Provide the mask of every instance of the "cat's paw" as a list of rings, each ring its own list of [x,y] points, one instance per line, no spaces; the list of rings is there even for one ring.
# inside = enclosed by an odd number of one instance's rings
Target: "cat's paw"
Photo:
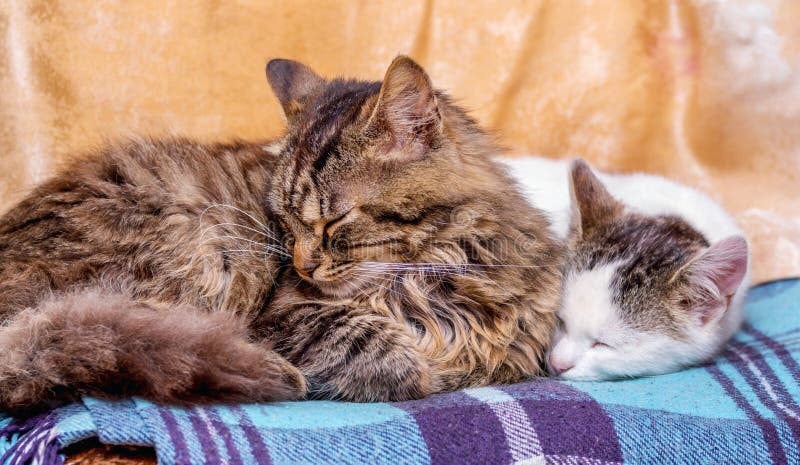
[[[428,365],[415,350],[412,352],[391,354],[375,362],[375,366],[364,366],[356,372],[343,373],[332,380],[339,397],[344,400],[359,402],[384,402],[410,400],[422,398],[431,393],[431,382]]]
[[[21,374],[2,371],[0,375],[0,411],[18,418],[25,418],[78,399],[75,395],[66,391],[60,386],[54,386],[51,380]]]
[[[286,332],[271,335],[276,342],[275,348],[303,372],[308,384],[308,397],[316,399],[335,399],[362,402],[393,401],[421,398],[436,390],[435,382],[431,381],[431,371],[426,357],[420,352],[413,334],[406,326],[369,308],[335,305],[301,306],[292,306],[292,312],[284,316],[292,323],[283,322]]]
[[[404,331],[398,331],[395,325],[391,324],[374,331],[378,339],[364,344],[353,340],[344,361],[338,367],[330,369],[320,377],[310,379],[310,395],[317,397],[327,397],[356,402],[377,402],[411,400],[424,397],[432,392],[431,371],[425,358],[418,350],[412,338]]]
[[[251,343],[247,343],[235,348],[231,348],[228,353],[222,354],[214,360],[216,367],[207,371],[205,379],[199,378],[192,388],[196,393],[213,401],[234,402],[258,402],[296,400],[306,397],[307,389],[305,376],[294,366],[281,356],[273,351]]]

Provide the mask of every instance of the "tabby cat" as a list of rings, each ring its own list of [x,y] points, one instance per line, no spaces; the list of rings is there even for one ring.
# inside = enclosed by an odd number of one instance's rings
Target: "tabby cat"
[[[33,191],[0,219],[0,409],[26,413],[85,395],[112,397],[135,395],[162,402],[265,401],[310,397],[367,401],[400,400],[463,387],[516,381],[543,373],[543,357],[554,327],[561,280],[562,248],[549,231],[547,218],[528,204],[502,166],[490,159],[501,151],[492,138],[443,93],[434,89],[423,68],[402,55],[393,61],[381,83],[322,78],[299,62],[277,59],[267,65],[268,80],[284,110],[288,130],[280,140],[260,143],[206,144],[182,139],[138,140],[113,146],[78,159]]]

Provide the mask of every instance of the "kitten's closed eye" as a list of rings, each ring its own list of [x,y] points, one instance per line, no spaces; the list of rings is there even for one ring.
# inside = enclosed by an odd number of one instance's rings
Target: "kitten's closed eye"
[[[608,344],[604,342],[597,340],[595,340],[592,345],[591,347],[594,348],[598,348],[602,347],[606,348],[610,348],[612,347]]]

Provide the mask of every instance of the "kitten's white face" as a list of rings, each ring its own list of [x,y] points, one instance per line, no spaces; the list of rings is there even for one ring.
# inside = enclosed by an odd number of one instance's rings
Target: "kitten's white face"
[[[560,321],[548,360],[550,373],[571,380],[599,380],[660,374],[675,371],[705,358],[711,350],[709,336],[714,336],[698,322],[695,328],[685,328],[689,338],[678,340],[657,331],[644,332],[631,327],[620,318],[621,312],[612,299],[612,280],[617,264],[602,266],[566,277],[563,305],[558,314]]]
[[[659,374],[673,371],[708,360],[719,350],[739,324],[742,292],[748,261],[746,240],[739,236],[732,236],[710,244],[704,236],[681,217],[674,215],[648,215],[633,211],[611,195],[585,162],[576,159],[570,169],[570,191],[572,202],[572,223],[570,229],[570,254],[564,284],[562,307],[559,312],[560,324],[555,334],[548,360],[551,373],[567,379],[596,380]]]

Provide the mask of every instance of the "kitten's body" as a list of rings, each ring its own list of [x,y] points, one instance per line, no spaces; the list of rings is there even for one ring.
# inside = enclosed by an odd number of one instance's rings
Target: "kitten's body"
[[[407,58],[398,58],[381,83],[322,79],[300,63],[273,59],[266,72],[288,118],[287,136],[269,144],[208,145],[184,140],[142,141],[115,146],[77,161],[39,187],[0,220],[0,308],[4,324],[0,332],[0,409],[26,413],[82,395],[111,396],[141,395],[157,401],[258,401],[302,398],[306,395],[361,401],[409,399],[460,387],[515,381],[541,374],[559,297],[562,248],[548,231],[546,218],[528,204],[501,167],[488,159],[499,152],[491,137],[443,94],[434,91],[424,70]]]
[[[733,235],[743,234],[733,218],[718,204],[702,192],[658,176],[641,173],[628,174],[606,173],[594,170],[597,176],[612,195],[626,205],[645,215],[677,215],[684,219],[700,232],[712,243]],[[570,174],[570,161],[527,156],[516,158],[504,158],[503,162],[509,165],[512,174],[519,182],[529,201],[539,209],[547,213],[551,220],[551,229],[559,238],[566,239],[569,232],[572,211],[569,182]]]
[[[575,168],[567,161],[528,157],[506,160],[534,206],[550,214],[553,233],[571,243],[577,257],[567,269],[563,304],[559,315],[569,327],[559,330],[551,359],[554,370],[569,378],[592,379],[662,373],[705,361],[717,352],[739,327],[743,316],[742,305],[749,281],[746,275],[746,247],[740,238],[743,234],[729,214],[706,195],[696,190],[656,176],[641,174],[624,175],[594,172],[603,185],[592,186],[592,180],[585,176],[585,187],[597,190],[581,199],[589,211],[605,189],[620,205],[619,212],[599,215],[597,229],[606,229],[602,235],[574,237],[575,217],[580,215],[570,191]],[[722,258],[735,267],[730,277],[737,279],[725,309],[708,323],[699,324],[691,317],[692,311],[671,303],[672,299],[692,299],[692,292],[700,293],[708,282],[697,277],[686,278],[688,290],[669,289],[671,280],[681,281],[681,273],[708,250],[709,246],[724,247]],[[589,346],[599,340],[616,342],[613,347]],[[643,302],[622,304],[626,293]],[[626,353],[626,346],[631,346],[631,353]]]

